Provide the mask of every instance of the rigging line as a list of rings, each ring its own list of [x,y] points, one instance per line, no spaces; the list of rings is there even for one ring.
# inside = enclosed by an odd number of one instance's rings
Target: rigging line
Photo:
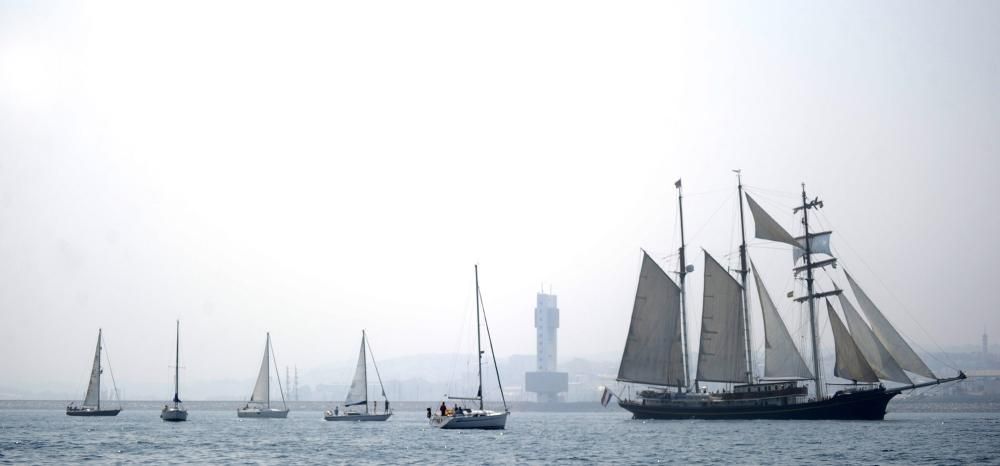
[[[685,197],[692,196],[700,196],[704,195],[720,193],[721,192],[728,191],[732,188],[722,188],[713,190],[703,191],[696,192],[692,193],[685,192],[684,195]]]
[[[119,403],[119,408],[121,405],[121,399],[118,390],[112,367],[110,361],[110,354],[108,350],[108,346],[106,342],[106,337],[102,336],[102,344],[106,359],[108,360],[108,368],[112,379],[115,397]]]
[[[281,396],[283,405],[287,410],[286,402],[284,397],[283,388],[281,384],[281,378],[278,365],[276,361],[276,358],[270,338],[268,333],[268,342],[269,347],[268,349],[272,357],[272,361],[274,364],[276,374],[279,387],[279,392]],[[268,393],[268,401],[270,398],[270,393]],[[270,382],[268,382],[268,387],[270,386]],[[268,373],[268,377],[270,377],[270,373]],[[268,409],[269,407],[269,401],[268,402]]]
[[[507,406],[504,393],[502,387],[502,383],[500,379],[499,369],[496,360],[495,352],[493,348],[493,344],[491,334],[488,323],[482,297],[481,289],[478,289],[477,292],[479,296],[480,306],[481,312],[482,310],[483,319],[487,332],[491,355],[493,360],[497,378],[498,385],[505,411],[507,411]]]
[[[690,239],[698,238],[700,233],[708,226],[721,209],[727,205],[731,200],[732,196],[730,196],[725,199],[722,202],[709,217],[701,227],[692,235],[688,238]]]
[[[928,339],[938,350],[942,356],[947,354],[932,336],[911,313],[903,302],[892,291],[858,251],[856,250],[843,232],[839,232],[838,235],[841,241],[847,246],[887,292],[904,313],[924,334]],[[935,360],[944,365],[954,370],[958,370],[957,366],[950,360],[946,361],[939,358],[931,353],[913,338],[909,338],[911,342]],[[820,216],[826,217],[821,212]],[[897,331],[902,332],[898,327]]]
[[[745,192],[748,188],[752,189],[756,193],[765,193],[772,196],[785,196],[794,198],[798,199],[801,194],[800,192],[795,192],[778,190],[770,188],[766,188],[759,186],[743,184]]]
[[[380,390],[381,388],[383,398],[387,401],[387,397],[384,388],[376,362],[374,356],[370,343],[370,339],[366,335],[365,341],[368,348],[369,353],[371,356],[373,365],[375,369],[378,380],[380,384]]]

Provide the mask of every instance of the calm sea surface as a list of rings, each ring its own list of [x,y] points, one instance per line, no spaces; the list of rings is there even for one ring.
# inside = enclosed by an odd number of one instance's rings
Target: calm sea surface
[[[152,407],[127,409],[114,418],[69,418],[61,410],[46,408],[0,407],[0,463],[142,462],[147,463],[273,463],[502,464],[575,462],[612,463],[753,464],[962,464],[1000,464],[1000,413],[890,413],[883,422],[803,421],[633,421],[621,410],[590,413],[513,412],[504,431],[443,431],[428,427],[423,411],[398,412],[386,423],[344,423],[324,421],[320,410],[293,410],[287,420],[241,420],[224,405],[189,406],[189,422],[175,424],[162,422]]]

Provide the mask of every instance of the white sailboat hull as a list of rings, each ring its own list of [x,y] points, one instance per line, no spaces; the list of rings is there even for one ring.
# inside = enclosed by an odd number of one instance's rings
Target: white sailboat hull
[[[433,427],[444,429],[475,429],[498,430],[504,429],[509,412],[500,413],[491,411],[474,411],[470,414],[454,416],[442,416],[438,414],[432,416],[429,424]]]
[[[241,408],[237,410],[238,418],[279,418],[283,419],[287,417],[289,411],[288,409],[266,408]]]
[[[173,422],[177,422],[186,421],[188,414],[186,410],[180,407],[170,407],[162,409],[160,417],[164,421]]]
[[[345,414],[335,415],[328,411],[324,414],[324,420],[329,421],[344,421],[353,422],[376,421],[384,421],[388,420],[392,413],[380,414]]]

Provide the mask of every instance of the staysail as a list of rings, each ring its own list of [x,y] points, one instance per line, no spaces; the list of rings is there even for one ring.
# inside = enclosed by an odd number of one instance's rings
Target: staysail
[[[353,380],[345,401],[345,406],[361,405],[363,404],[367,406],[367,379],[366,368],[365,345],[365,339],[363,335],[357,366]]]
[[[100,378],[102,370],[100,365],[101,355],[101,334],[99,330],[99,335],[96,348],[92,369],[85,398],[82,406],[91,407],[99,407],[100,401]]]
[[[265,345],[265,349],[262,362],[258,376],[250,401],[258,403],[269,403],[269,352],[270,348],[268,335],[268,340]]]
[[[854,307],[843,293],[837,295],[846,318],[848,327],[855,342],[863,355],[880,379],[889,380],[906,384],[913,383],[898,364],[879,341]]]
[[[751,261],[751,267],[754,277],[763,315],[765,344],[765,362],[764,377],[770,377],[774,378],[785,377],[812,378],[813,376],[797,348],[754,266]]]
[[[933,373],[912,349],[884,316],[874,303],[859,286],[850,275],[845,272],[846,277],[859,304],[872,326],[872,330],[883,345],[903,369],[929,378],[937,379]]]
[[[644,250],[643,258],[628,336],[617,379],[621,381],[668,386],[687,386],[687,376],[684,372],[680,311],[680,289]]]
[[[800,243],[776,221],[755,201],[747,194],[746,196],[751,213],[754,219],[755,233],[756,238],[785,243],[797,248],[801,247]]]
[[[828,299],[826,302],[830,323],[834,338],[836,359],[834,374],[838,377],[858,382],[878,382],[878,377],[862,354],[854,340],[836,313]]]
[[[747,382],[748,367],[747,363],[741,286],[706,250],[705,257],[703,310],[697,373],[697,381],[728,382]]]

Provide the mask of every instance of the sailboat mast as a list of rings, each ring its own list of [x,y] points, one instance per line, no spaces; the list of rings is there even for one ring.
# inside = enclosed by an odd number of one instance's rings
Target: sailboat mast
[[[804,256],[806,271],[807,299],[809,310],[812,339],[813,366],[817,400],[823,399],[824,395],[824,389],[821,378],[820,354],[818,340],[818,326],[816,317],[814,297],[814,282],[811,252],[811,243],[809,233],[809,221],[808,212],[809,208],[819,205],[819,201],[814,201],[810,203],[807,199],[804,182],[802,185],[802,204],[801,209],[803,213],[803,220],[805,243],[805,252]]]
[[[97,410],[100,411],[100,396],[101,390],[100,383],[102,371],[101,364],[101,355],[102,333],[102,329],[99,328],[99,334],[97,346],[97,381],[96,385],[97,391]]]
[[[745,230],[743,194],[743,189],[741,177],[741,170],[735,170],[738,180],[738,198],[740,214],[741,245],[739,249],[741,268],[739,272],[741,277],[741,292],[743,307],[742,311],[744,323],[747,366],[747,384],[753,383],[753,373],[754,371],[750,330],[747,283],[748,268],[747,259],[747,250]]]
[[[474,265],[475,271],[475,283],[476,303],[477,325],[477,341],[478,375],[479,387],[477,395],[479,399],[479,409],[484,410],[482,387],[483,389],[482,376],[482,356],[483,352],[481,348],[480,314],[480,298],[478,276],[478,264]]]
[[[267,375],[266,380],[266,405],[267,409],[270,409],[270,376],[269,367],[267,367],[265,371]],[[265,355],[264,362],[265,366],[269,366],[268,356],[269,356],[271,346],[269,332],[266,332],[266,340]]]
[[[365,395],[366,415],[369,411],[368,397],[367,380],[367,362],[365,357],[365,362],[363,370],[364,387]],[[366,333],[364,329],[362,331],[362,337],[361,350],[363,354],[366,350]]]
[[[179,318],[176,322],[176,333],[175,356],[175,386],[174,403],[176,404],[179,400]]]
[[[682,350],[682,354],[684,377],[682,383],[685,387],[689,387],[689,373],[688,350],[687,345],[688,340],[686,319],[686,295],[685,280],[687,273],[687,266],[685,252],[685,242],[683,212],[683,197],[681,180],[679,179],[675,184],[678,194],[679,217],[681,242],[679,250],[679,275],[681,303]]]

